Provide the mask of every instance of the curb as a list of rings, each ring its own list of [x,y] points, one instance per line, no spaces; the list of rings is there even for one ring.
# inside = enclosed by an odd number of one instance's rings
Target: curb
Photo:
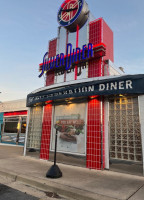
[[[53,182],[49,180],[50,181],[45,182],[45,180],[42,180],[34,177],[30,177],[23,175],[19,175],[14,173],[3,171],[5,170],[0,169],[0,175],[6,177],[10,178],[14,181],[17,181],[30,186],[34,187],[38,189],[40,189],[44,191],[48,191],[56,193],[65,197],[70,198],[77,200],[118,200],[112,197],[108,197],[103,195],[90,192],[85,190],[79,189],[65,185],[60,184]]]
[[[12,181],[16,181],[17,177],[17,175],[13,173],[2,171],[0,169],[0,175],[6,177],[6,178],[10,178]]]

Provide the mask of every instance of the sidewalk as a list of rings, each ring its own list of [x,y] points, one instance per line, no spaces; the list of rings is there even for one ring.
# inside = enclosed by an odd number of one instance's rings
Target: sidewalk
[[[23,148],[19,147],[0,145],[0,175],[8,176],[17,181],[20,181],[28,185],[31,185],[39,188],[43,190],[55,192],[66,197],[79,200],[127,200],[125,199],[134,200],[144,200],[144,177],[137,176],[108,171],[101,171],[91,170],[83,168],[60,164],[59,165],[64,177],[57,179],[49,179],[45,177],[46,173],[50,167],[53,163],[29,157],[23,157]]]

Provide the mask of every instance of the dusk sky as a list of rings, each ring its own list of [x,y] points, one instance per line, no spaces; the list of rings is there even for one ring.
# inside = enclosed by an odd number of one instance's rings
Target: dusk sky
[[[8,101],[10,100],[26,98],[27,94],[36,89],[44,86],[44,78],[38,78],[39,73],[38,71],[39,63],[41,63],[44,55],[47,50],[48,41],[56,37],[57,37],[57,27],[59,26],[57,20],[57,13],[59,8],[63,1],[64,0],[0,0],[0,70],[1,68],[0,79],[0,101]],[[95,17],[96,18],[102,17],[114,32],[114,62],[117,67],[122,66],[127,74],[142,73],[144,74],[144,52],[143,48],[144,42],[144,0],[123,0],[119,1],[113,0],[105,0],[101,1],[93,0],[87,0],[90,10]]]

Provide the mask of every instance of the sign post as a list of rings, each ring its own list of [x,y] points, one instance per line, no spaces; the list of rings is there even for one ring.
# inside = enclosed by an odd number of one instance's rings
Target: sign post
[[[55,146],[54,159],[54,163],[51,167],[46,174],[46,177],[49,178],[58,178],[62,177],[62,173],[58,166],[57,164],[56,166],[56,160],[57,146],[57,139],[58,129],[56,126],[56,131],[55,142]]]

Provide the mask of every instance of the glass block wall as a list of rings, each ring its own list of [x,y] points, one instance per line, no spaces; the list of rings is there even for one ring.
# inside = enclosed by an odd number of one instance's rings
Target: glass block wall
[[[117,159],[137,162],[138,161],[142,161],[142,153],[141,138],[141,134],[139,116],[138,101],[138,97],[120,97],[116,98],[110,99],[109,104],[109,122],[110,142],[110,159]]]
[[[30,112],[30,116],[28,130],[27,147],[28,148],[40,149],[41,143],[41,139],[42,123],[42,119],[43,107],[38,106],[36,107],[32,107]]]

